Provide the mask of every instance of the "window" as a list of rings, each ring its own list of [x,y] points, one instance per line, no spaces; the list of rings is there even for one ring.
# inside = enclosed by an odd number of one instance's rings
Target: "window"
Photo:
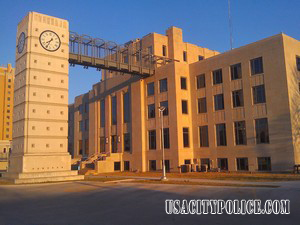
[[[87,118],[85,121],[85,131],[89,131],[89,120]]]
[[[100,151],[101,153],[105,153],[105,137],[100,137]]]
[[[8,97],[7,100],[10,101],[10,97]]]
[[[149,149],[154,150],[156,149],[156,130],[149,130],[148,133],[149,145]]]
[[[227,145],[226,136],[226,125],[224,124],[216,124],[216,134],[217,142],[217,146],[225,146]]]
[[[202,98],[199,98],[198,101],[198,113],[206,113],[207,111],[206,97]]]
[[[187,164],[185,165],[190,164],[191,164],[191,160],[190,159],[186,159],[185,161],[184,159],[184,164]]]
[[[120,171],[121,167],[121,163],[119,162],[114,162],[114,171]]]
[[[240,79],[242,78],[242,74],[241,63],[237,63],[239,64],[231,65],[230,68],[231,76],[231,80],[235,80]]]
[[[9,84],[11,81],[11,79],[8,79]]]
[[[200,74],[202,75],[198,75],[197,78],[197,89],[204,88],[206,86],[205,81],[205,74]]]
[[[153,48],[154,47],[150,46],[146,49],[148,49],[148,53],[151,54],[153,54]]]
[[[260,85],[258,86],[254,86],[253,89],[253,103],[255,104],[264,103],[266,102],[265,91],[264,85]]]
[[[198,55],[198,61],[204,60],[204,56]]]
[[[154,82],[150,82],[152,83],[148,83],[147,86],[147,96],[150,96],[154,95]]]
[[[89,111],[89,103],[85,103],[85,113],[88,113]]]
[[[189,147],[189,128],[183,128],[183,147]]]
[[[200,141],[200,147],[209,147],[209,143],[208,130],[208,126],[201,126],[199,127]]]
[[[83,121],[79,121],[79,131],[83,131]]]
[[[222,110],[224,110],[224,101],[223,94],[219,94],[214,96],[214,101],[215,111]]]
[[[199,161],[201,161],[201,166],[203,166],[207,165],[207,168],[209,171],[210,167],[210,159],[208,158],[203,158]]]
[[[168,101],[162,101],[164,102],[160,102],[160,106],[166,107],[165,108],[165,110],[163,112],[163,116],[167,116],[168,114]]]
[[[169,128],[165,128],[163,129],[164,143],[164,148],[169,149],[170,147],[170,141],[169,132]]]
[[[85,139],[85,154],[88,155],[89,155],[89,139]]]
[[[269,157],[259,157],[257,158],[258,164],[258,170],[261,171],[271,171],[271,158]]]
[[[235,108],[236,107],[240,107],[244,106],[243,97],[243,90],[241,89],[239,90],[233,91],[232,94],[233,107]]]
[[[213,82],[214,86],[216,84],[221,84],[223,82],[222,79],[222,69],[218,69],[218,70],[213,71]]]
[[[296,62],[297,70],[300,71],[300,57],[298,56],[296,56]]]
[[[246,131],[246,126],[245,121],[236,121],[238,122],[234,122],[235,132],[235,144],[238,145],[245,145],[247,144]]]
[[[152,171],[156,171],[156,160],[149,160],[149,170]]]
[[[79,140],[78,143],[79,154],[82,155],[82,140]]]
[[[188,114],[188,109],[187,100],[182,100],[182,114]]]
[[[181,89],[183,90],[187,90],[187,78],[185,77],[181,77],[180,81],[181,79]]]
[[[124,161],[124,171],[129,171],[130,169],[130,161]]]
[[[183,61],[185,61],[186,63],[187,59],[187,52],[185,51],[183,51]]]
[[[82,114],[83,110],[83,106],[81,105],[79,105],[78,108],[79,113]]]
[[[148,106],[148,118],[155,118],[155,104],[151,104],[149,105]]]
[[[124,136],[124,151],[129,152],[130,152],[131,148],[130,141],[131,143],[130,137],[130,133],[125,133]]]
[[[218,168],[220,168],[220,170],[226,170],[227,172],[228,168],[228,159],[226,158],[219,158],[217,159],[218,163]]]
[[[166,46],[164,45],[162,45],[162,55],[165,56],[166,56]]]
[[[247,171],[249,170],[248,165],[248,158],[237,158],[236,160],[237,166],[237,170]]]
[[[11,85],[8,85],[8,88],[11,88]]]
[[[116,153],[117,151],[117,135],[112,135],[111,138],[111,151],[112,153]]]
[[[163,79],[159,81],[160,85],[160,93],[168,91],[167,82],[167,78]]]
[[[127,92],[123,94],[123,119],[124,123],[126,123],[130,122],[130,96],[129,92]]]
[[[112,125],[116,125],[117,123],[117,101],[116,96],[112,96],[111,99],[111,123]]]
[[[105,127],[105,101],[104,99],[100,101],[100,127]]]
[[[251,75],[254,75],[263,73],[263,61],[262,57],[258,57],[260,58],[257,58],[250,60],[251,66]]]
[[[264,118],[260,119],[256,119],[255,121],[256,139],[256,143],[258,144],[265,143],[269,143],[269,137],[268,126],[268,122],[267,118]]]

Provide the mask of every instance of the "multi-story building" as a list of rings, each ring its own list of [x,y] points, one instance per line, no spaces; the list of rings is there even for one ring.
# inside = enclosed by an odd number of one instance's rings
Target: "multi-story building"
[[[101,82],[94,85],[91,91],[75,98],[75,102],[70,111],[74,133],[69,139],[74,158],[82,155],[89,156],[102,153],[106,155],[96,162],[96,169],[101,172],[132,170],[149,171],[162,169],[162,149],[161,120],[158,107],[163,106],[167,109],[163,112],[163,137],[167,170],[176,171],[181,164],[206,164],[210,168],[234,171],[291,171],[294,165],[300,162],[300,42],[284,34],[279,34],[245,46],[220,54],[214,51],[183,42],[181,29],[172,27],[167,30],[166,35],[152,33],[134,42],[140,42],[141,46],[156,55],[169,57],[177,61],[156,68],[154,75],[143,79],[129,75],[121,75],[115,72],[105,71]]]
[[[12,134],[12,123],[13,109],[14,87],[14,71],[15,71],[11,64],[8,64],[7,67],[0,67],[0,153],[4,153],[10,149],[11,148]]]

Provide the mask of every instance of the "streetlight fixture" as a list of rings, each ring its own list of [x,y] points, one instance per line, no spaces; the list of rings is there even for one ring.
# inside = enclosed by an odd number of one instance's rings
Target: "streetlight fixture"
[[[165,161],[164,146],[164,138],[163,121],[163,113],[165,109],[166,111],[166,107],[162,106],[161,106],[159,107],[158,108],[160,113],[161,119],[161,135],[162,151],[162,166],[163,171],[162,171],[163,173],[161,179],[162,180],[167,180],[166,173]]]

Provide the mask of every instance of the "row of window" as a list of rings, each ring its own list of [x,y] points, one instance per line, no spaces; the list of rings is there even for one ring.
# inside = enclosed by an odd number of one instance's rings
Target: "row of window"
[[[258,172],[259,171],[271,171],[271,158],[269,157],[257,157]],[[236,158],[236,167],[238,171],[249,171],[248,158],[244,157],[246,158]],[[226,158],[218,158],[217,161],[217,165],[221,170],[226,171],[228,170],[228,159]],[[201,161],[201,165],[206,165],[208,170],[210,170],[212,165],[211,164],[211,160],[208,158],[202,158]]]
[[[129,92],[127,92],[123,94],[123,122],[126,123],[130,122],[131,118],[130,105],[130,96]],[[117,123],[117,100],[116,96],[112,96],[111,99],[111,125],[116,125]],[[103,98],[100,102],[100,127],[105,127],[105,101]]]
[[[265,88],[264,85],[257,85],[259,86],[254,86],[252,89],[253,100],[253,104],[267,103],[266,102]],[[238,90],[232,91],[232,104],[233,108],[239,107],[243,107],[244,105],[243,90],[242,89]],[[214,110],[216,111],[220,110],[224,110],[225,107],[224,102],[224,95],[222,94],[216,94],[218,95],[214,95]],[[207,111],[207,104],[206,97],[204,97],[198,99],[198,113],[206,113]]]
[[[257,58],[250,60],[251,70],[251,75],[254,75],[263,73],[263,61],[262,57],[258,57],[260,58]],[[241,63],[239,63],[237,64],[231,65],[230,68],[231,80],[235,80],[243,78],[242,77],[242,70]],[[213,84],[214,85],[223,83],[223,78],[222,69],[217,69],[212,72]],[[205,75],[206,74],[200,74],[202,75],[198,75],[196,79],[197,81],[197,89],[203,88],[206,86]]]
[[[263,118],[259,119],[255,119],[255,120],[256,145],[257,144],[269,143],[269,135],[268,122],[267,118]],[[234,123],[235,145],[247,145],[246,125],[246,121],[236,121]],[[227,146],[226,129],[226,125],[227,124],[223,123],[221,124],[217,124],[215,125],[216,137],[217,146]],[[208,127],[207,125],[205,126],[199,126],[200,143],[200,147],[209,147],[209,134]]]
[[[262,118],[260,119],[255,119],[256,144],[269,143],[269,135],[268,122],[267,118]],[[246,121],[235,121],[234,124],[235,141],[235,145],[247,145],[246,125]],[[216,124],[215,127],[216,142],[217,146],[227,146],[226,123]],[[200,147],[209,147],[209,132],[207,124],[206,126],[199,126],[199,133]],[[149,150],[156,150],[156,130],[148,130],[148,144]],[[189,128],[185,127],[183,129],[183,147],[190,147],[189,139]],[[169,128],[164,128],[164,148],[170,148]]]

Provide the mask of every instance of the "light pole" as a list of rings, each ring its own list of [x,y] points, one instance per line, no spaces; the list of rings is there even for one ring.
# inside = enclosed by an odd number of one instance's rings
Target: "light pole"
[[[161,180],[167,180],[166,175],[165,161],[164,148],[164,138],[163,121],[163,111],[167,109],[165,108],[167,107],[161,106],[158,108],[160,113],[161,119],[161,135],[162,151],[162,164],[163,174],[161,178]]]

